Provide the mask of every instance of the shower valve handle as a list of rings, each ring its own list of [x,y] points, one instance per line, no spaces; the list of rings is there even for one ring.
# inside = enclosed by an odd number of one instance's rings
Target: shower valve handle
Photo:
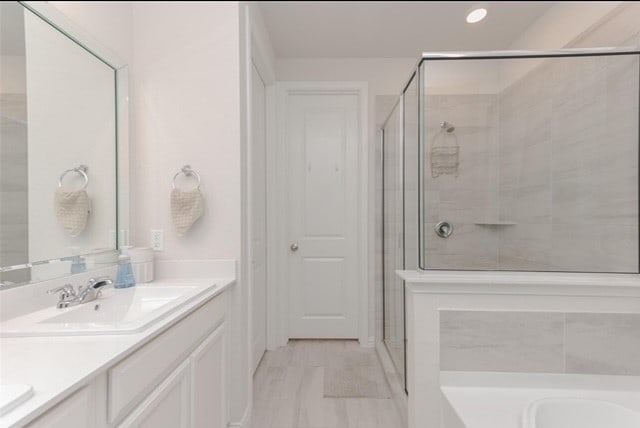
[[[447,238],[452,234],[453,230],[453,225],[446,221],[439,221],[435,226],[435,232],[439,237],[443,238]]]

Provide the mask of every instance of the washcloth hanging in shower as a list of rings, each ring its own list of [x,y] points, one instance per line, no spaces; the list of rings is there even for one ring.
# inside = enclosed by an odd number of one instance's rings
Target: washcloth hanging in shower
[[[434,135],[431,146],[430,155],[431,176],[435,178],[441,175],[451,175],[458,176],[459,160],[460,146],[459,148],[457,137],[454,133],[455,127],[451,124],[445,121],[440,124],[440,130]]]

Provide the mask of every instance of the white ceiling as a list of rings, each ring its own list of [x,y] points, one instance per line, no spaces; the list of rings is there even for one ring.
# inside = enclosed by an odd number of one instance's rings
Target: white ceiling
[[[268,1],[259,3],[277,58],[340,57],[374,57],[397,58],[416,57],[426,51],[500,50],[509,48],[513,41],[556,2],[521,1],[517,2],[487,2],[488,16],[478,24],[469,24],[465,22],[466,13],[479,2],[435,1],[407,2],[403,1],[364,2],[314,1],[274,2]]]

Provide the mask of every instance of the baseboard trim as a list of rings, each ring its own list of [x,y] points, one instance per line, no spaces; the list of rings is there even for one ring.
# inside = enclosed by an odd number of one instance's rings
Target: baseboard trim
[[[248,428],[251,414],[251,409],[248,405],[243,416],[240,422],[232,422],[228,424],[229,428],[233,427],[242,428]]]

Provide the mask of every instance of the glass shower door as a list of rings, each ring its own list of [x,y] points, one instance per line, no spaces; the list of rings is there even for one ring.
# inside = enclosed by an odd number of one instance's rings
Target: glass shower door
[[[394,108],[383,129],[383,271],[383,301],[384,341],[393,362],[400,375],[404,377],[405,358],[404,349],[404,306],[403,281],[398,278],[395,271],[404,268],[403,202],[402,171],[402,102],[399,102]]]
[[[638,161],[640,60],[637,54],[591,54],[587,53],[528,57],[509,56],[423,60],[422,109],[423,186],[421,207],[423,224],[421,269],[548,271],[638,273]],[[440,233],[443,222],[449,225],[445,234]]]
[[[393,361],[406,386],[405,294],[404,283],[396,274],[396,270],[418,269],[419,234],[418,207],[419,182],[418,127],[419,114],[418,103],[418,78],[414,75],[402,95],[383,128],[383,178],[384,186],[383,197],[384,251],[384,340]]]

